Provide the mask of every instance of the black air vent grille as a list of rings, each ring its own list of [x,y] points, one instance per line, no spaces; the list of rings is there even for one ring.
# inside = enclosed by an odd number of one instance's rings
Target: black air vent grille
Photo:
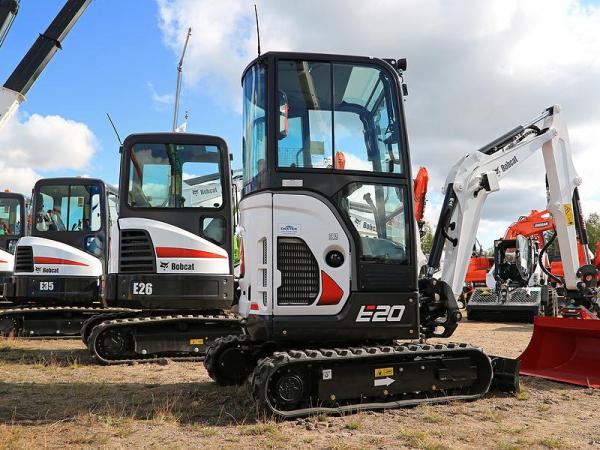
[[[146,230],[121,230],[120,239],[120,272],[127,273],[156,273],[155,261],[156,261],[153,245],[149,235]]]
[[[33,272],[34,268],[33,251],[31,246],[18,246],[15,253],[15,272]]]
[[[277,301],[278,305],[308,305],[313,303],[319,294],[320,278],[319,266],[314,256],[304,241],[299,238],[283,238],[279,237],[277,243],[277,268],[281,273],[282,281],[281,285],[277,290]]]

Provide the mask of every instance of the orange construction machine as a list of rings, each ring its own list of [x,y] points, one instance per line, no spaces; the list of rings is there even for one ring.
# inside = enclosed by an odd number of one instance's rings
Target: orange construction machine
[[[414,209],[415,218],[420,231],[423,232],[424,218],[424,214],[426,203],[426,197],[429,178],[428,172],[425,167],[420,167],[416,177],[413,183]]]

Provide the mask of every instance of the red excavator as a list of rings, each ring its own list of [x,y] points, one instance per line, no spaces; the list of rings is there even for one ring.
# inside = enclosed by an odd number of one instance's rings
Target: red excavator
[[[485,255],[481,245],[477,240],[471,258],[470,258],[462,294],[460,296],[457,300],[461,309],[464,309],[474,290],[478,287],[485,287],[487,274],[493,266],[494,258]],[[479,249],[476,248],[478,244]]]
[[[562,278],[564,275],[564,271],[562,262],[559,258],[550,262],[550,273],[556,277]],[[596,243],[594,255],[592,262],[594,266],[600,269],[600,241]],[[584,251],[582,246],[579,246],[579,258],[582,263],[585,259]]]
[[[546,246],[545,233],[552,231],[555,227],[551,214],[546,210],[532,210],[528,216],[522,216],[508,227],[503,238],[494,242],[494,257],[489,267],[485,267],[478,273],[473,270],[470,276],[477,275],[477,285],[469,284],[468,276],[465,282],[465,291],[471,303],[466,307],[470,320],[510,319],[515,320],[523,319],[533,322],[533,317],[539,314],[555,316],[560,312],[554,289],[558,288],[560,296],[560,281],[564,276],[561,261],[549,262],[545,255],[540,259],[539,255],[547,252],[540,250]],[[531,266],[524,274],[515,270],[517,263],[509,258],[516,251],[524,254],[523,248],[529,253]],[[579,260],[581,265],[585,264],[587,247],[577,241]],[[500,296],[499,289],[492,290],[494,282],[506,285],[505,297]],[[484,257],[472,257],[470,267],[479,262]],[[490,283],[488,271],[493,270],[494,280]],[[548,291],[547,283],[552,289]],[[519,248],[519,242],[524,245]]]

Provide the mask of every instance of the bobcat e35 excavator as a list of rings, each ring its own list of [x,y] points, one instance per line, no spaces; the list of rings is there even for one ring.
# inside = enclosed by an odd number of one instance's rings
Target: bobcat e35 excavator
[[[494,371],[491,359],[479,349],[466,344],[422,344],[419,340],[451,337],[461,317],[455,298],[461,290],[470,253],[459,253],[448,247],[444,277],[418,279],[418,231],[414,218],[410,157],[404,112],[402,75],[407,61],[336,55],[269,52],[255,59],[243,73],[243,147],[244,187],[240,206],[241,266],[239,303],[234,307],[242,318],[245,334],[218,338],[208,349],[205,365],[210,376],[221,385],[241,383],[248,377],[252,394],[261,408],[281,417],[394,407],[459,399],[476,399],[489,391]],[[508,390],[518,388],[515,362],[497,358],[495,383]],[[428,270],[436,271],[447,238],[438,231]],[[455,201],[452,210],[446,206],[440,225],[448,231],[450,221],[460,224],[463,212]],[[471,217],[473,226],[459,235],[460,246],[472,248],[479,217]]]
[[[73,177],[38,180],[32,191],[31,228],[28,236],[21,237],[16,246],[14,262],[14,272],[4,283],[5,298],[12,306],[0,309],[0,331],[5,335],[33,337],[48,336],[78,336],[85,320],[103,310],[104,280],[110,254],[108,247],[111,223],[116,220],[117,190],[97,179]]]

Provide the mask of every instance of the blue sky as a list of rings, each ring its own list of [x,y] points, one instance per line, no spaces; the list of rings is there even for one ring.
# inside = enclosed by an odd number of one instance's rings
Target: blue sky
[[[43,115],[56,115],[87,124],[98,139],[98,149],[86,169],[70,170],[38,171],[45,176],[77,175],[84,173],[115,183],[118,177],[119,157],[117,140],[106,117],[106,111],[112,115],[123,140],[129,133],[151,131],[167,131],[171,128],[173,110],[172,103],[164,104],[153,99],[153,89],[159,96],[172,95],[175,89],[177,57],[173,51],[165,46],[158,24],[157,4],[151,1],[94,0],[64,42],[63,50],[58,52],[27,95],[27,101],[20,107],[20,114],[35,113]],[[189,109],[188,132],[220,135],[225,138],[235,156],[235,166],[242,164],[239,157],[241,121],[238,113],[216,102],[214,96],[203,95],[201,83],[193,88],[183,87],[180,117]],[[20,11],[6,40],[0,50],[0,79],[5,80],[39,34],[44,31],[64,3],[64,0],[46,0],[42,1],[22,0]]]

